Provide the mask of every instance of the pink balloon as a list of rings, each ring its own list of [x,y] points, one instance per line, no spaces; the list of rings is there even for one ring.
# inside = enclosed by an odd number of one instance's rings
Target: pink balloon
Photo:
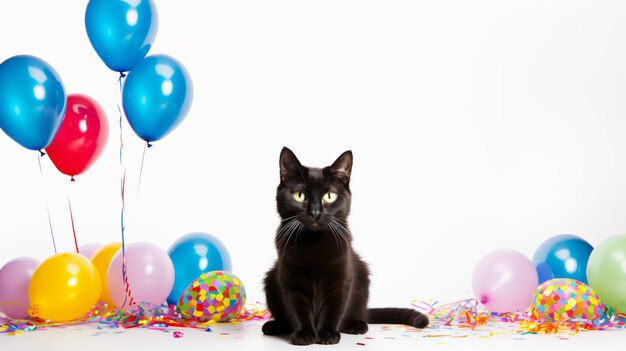
[[[79,247],[79,253],[85,256],[90,259],[95,252],[96,251],[103,245],[99,243],[88,243],[80,246]]]
[[[472,285],[475,296],[489,311],[498,313],[507,312],[524,311],[529,307],[533,293],[538,285],[538,274],[532,262],[528,258],[518,251],[506,249],[500,249],[492,252],[484,256],[475,266],[472,277]]]
[[[16,319],[26,319],[29,315],[27,310],[30,305],[28,295],[28,289],[31,278],[34,272],[41,262],[33,258],[25,257],[21,257],[12,260],[5,264],[0,270],[0,308],[9,318]]]
[[[107,274],[107,280],[110,296],[115,305],[119,309],[131,309],[144,302],[156,305],[161,305],[170,293],[174,283],[174,266],[168,254],[156,245],[145,242],[139,242],[128,245],[125,249],[126,269],[126,282],[124,282],[122,271],[122,250],[118,251],[113,257],[109,266]]]

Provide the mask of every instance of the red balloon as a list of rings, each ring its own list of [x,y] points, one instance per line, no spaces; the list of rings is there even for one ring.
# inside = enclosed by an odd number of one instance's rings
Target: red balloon
[[[51,144],[45,149],[53,163],[60,172],[73,177],[84,172],[96,161],[103,151],[108,138],[108,124],[104,110],[96,101],[86,95],[72,94],[67,96],[67,106],[65,116],[59,129]]]

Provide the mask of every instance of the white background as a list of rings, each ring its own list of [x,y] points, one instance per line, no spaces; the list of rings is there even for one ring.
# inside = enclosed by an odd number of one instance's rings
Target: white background
[[[206,1],[156,0],[160,24],[151,54],[166,53],[178,59],[189,69],[196,92],[190,113],[178,129],[147,151],[139,195],[135,197],[142,145],[126,123],[123,127],[127,173],[128,242],[150,241],[166,250],[180,235],[197,230],[215,234],[230,248],[235,273],[245,282],[250,300],[264,300],[260,281],[274,259],[273,236],[278,223],[274,198],[278,177],[278,156],[282,145],[289,146],[306,166],[326,166],[347,148],[354,151],[352,227],[356,248],[370,264],[372,275],[371,305],[408,306],[412,299],[451,299],[469,296],[472,267],[485,253],[498,248],[514,248],[531,257],[538,245],[553,234],[568,233],[580,235],[594,245],[612,235],[623,234],[626,223],[626,118],[626,3],[606,0],[468,1],[331,0],[325,1]],[[0,132],[0,264],[21,255],[44,259],[53,253],[46,213],[47,198],[59,252],[74,249],[66,198],[70,194],[79,243],[120,241],[120,179],[117,75],[103,64],[89,43],[83,22],[87,1],[0,1],[0,62],[16,54],[33,54],[49,62],[62,77],[67,93],[84,93],[99,101],[107,113],[111,131],[108,145],[99,161],[72,184],[43,158],[44,183],[40,175],[35,151],[28,151]]]

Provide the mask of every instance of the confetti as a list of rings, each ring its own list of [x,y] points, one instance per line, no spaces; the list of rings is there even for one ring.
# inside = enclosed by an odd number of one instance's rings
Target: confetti
[[[592,321],[576,318],[554,322],[546,322],[535,319],[530,312],[522,313],[490,313],[481,307],[476,299],[467,299],[450,303],[442,304],[436,302],[413,301],[413,306],[429,316],[431,323],[427,329],[416,329],[410,326],[382,325],[374,332],[401,332],[382,337],[390,341],[398,336],[408,337],[418,332],[421,337],[437,340],[445,338],[464,338],[471,336],[478,338],[486,338],[502,334],[512,334],[516,336],[539,334],[554,334],[566,341],[581,331],[626,329],[626,314],[618,312],[610,306],[606,306],[606,319]],[[71,326],[90,325],[100,330],[91,336],[96,336],[102,333],[120,334],[129,329],[142,328],[176,333],[170,328],[188,328],[213,333],[211,326],[218,322],[211,320],[203,322],[185,319],[174,305],[163,305],[159,306],[143,303],[131,310],[109,310],[107,304],[99,303],[85,317],[71,322],[55,323],[39,320],[13,320],[0,316],[0,334],[16,336],[24,333]],[[234,324],[252,320],[263,321],[270,319],[270,313],[262,304],[257,302],[242,310],[240,314],[227,323]],[[220,333],[219,338],[229,338],[230,333]],[[526,340],[522,337],[515,337],[514,340]],[[365,340],[375,338],[365,336]],[[242,327],[234,330],[245,329],[242,323]]]
[[[184,335],[184,333],[180,331],[177,331],[173,332],[173,337],[176,338],[182,338]]]
[[[94,306],[86,316],[74,321],[53,323],[42,320],[14,320],[4,317],[0,317],[0,334],[19,335],[23,332],[29,332],[51,328],[64,328],[68,326],[87,325],[95,325],[97,329],[124,329],[113,333],[118,334],[125,332],[122,330],[137,328],[145,328],[153,330],[166,331],[166,328],[175,327],[198,329],[211,332],[210,325],[217,322],[211,320],[205,323],[185,319],[178,311],[175,305],[165,305],[157,306],[147,303],[143,303],[131,310],[109,310],[107,305],[101,302]],[[231,325],[242,321],[255,320],[268,320],[270,315],[261,303],[258,302],[241,311],[238,316],[229,321]]]
[[[480,307],[476,299],[472,298],[439,305],[438,301],[431,302],[419,301],[413,301],[412,306],[428,315],[431,320],[431,328],[445,328],[454,327],[464,329],[474,330],[489,323],[502,322],[518,326],[514,332],[525,334],[552,334],[566,332],[575,334],[583,330],[601,330],[613,328],[626,328],[626,314],[617,312],[614,308],[607,306],[605,314],[600,318],[590,320],[580,318],[564,319],[552,322],[534,319],[530,312],[506,313],[491,313]]]

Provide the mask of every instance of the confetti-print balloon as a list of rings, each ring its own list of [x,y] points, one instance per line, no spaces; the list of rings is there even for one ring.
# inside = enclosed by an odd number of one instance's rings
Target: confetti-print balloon
[[[220,322],[226,322],[238,316],[245,304],[246,297],[244,285],[241,282],[234,274],[224,271],[214,271],[203,274],[189,285],[179,300],[177,305],[183,317],[189,319],[193,319],[203,323],[212,320]]]
[[[591,287],[577,280],[565,278],[549,280],[539,285],[534,294],[531,303],[531,312],[532,318],[542,322],[578,321],[595,323],[607,319],[607,307],[601,300],[599,296]]]

